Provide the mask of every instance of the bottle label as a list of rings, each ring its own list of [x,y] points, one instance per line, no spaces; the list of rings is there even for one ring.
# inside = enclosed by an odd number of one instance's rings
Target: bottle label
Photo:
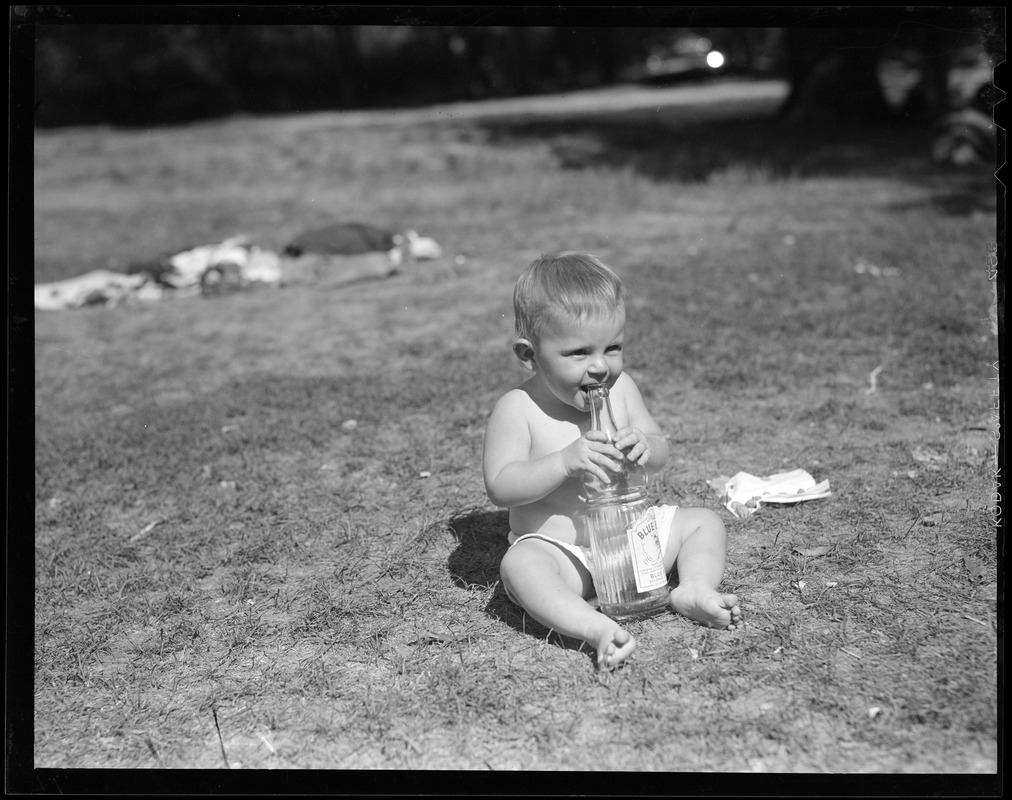
[[[649,591],[666,585],[667,581],[663,560],[663,552],[659,536],[655,508],[650,508],[633,526],[627,529],[629,548],[632,555],[633,569],[638,592]]]

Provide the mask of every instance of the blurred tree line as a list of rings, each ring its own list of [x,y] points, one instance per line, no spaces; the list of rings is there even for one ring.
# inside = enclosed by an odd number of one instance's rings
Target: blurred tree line
[[[239,113],[264,113],[406,106],[567,90],[614,84],[651,52],[687,30],[677,28],[393,25],[47,24],[34,26],[34,123],[41,127],[75,124],[157,125]],[[727,70],[764,71],[786,76],[793,89],[786,108],[797,118],[819,114],[887,114],[875,74],[883,43],[897,44],[896,30],[755,28],[692,29],[692,35],[713,37],[728,58]],[[928,105],[945,105],[938,88],[948,68],[946,53],[952,50],[954,34],[981,26],[970,10],[950,9],[951,30],[912,27],[899,38],[925,56]]]
[[[671,33],[667,29],[526,27],[262,25],[74,25],[44,25],[37,28],[35,74],[36,122],[39,126],[107,122],[117,124],[168,122],[240,112],[254,113],[404,106],[545,92],[608,84],[616,81],[622,67],[640,58],[652,43]]]

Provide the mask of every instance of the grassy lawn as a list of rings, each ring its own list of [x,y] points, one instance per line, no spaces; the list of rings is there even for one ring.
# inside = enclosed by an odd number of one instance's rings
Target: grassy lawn
[[[996,236],[994,184],[987,169],[932,166],[925,132],[902,129],[783,130],[767,118],[774,98],[608,108],[622,90],[588,95],[563,113],[414,112],[233,119],[158,130],[72,129],[35,133],[35,281],[55,280],[245,233],[269,249],[322,222],[360,220],[409,226],[440,241],[445,255],[383,281],[336,289],[307,286],[35,315],[34,766],[42,768],[452,769],[565,771],[994,774],[998,761],[997,537],[989,503],[994,440],[990,406],[997,344],[987,321],[991,290],[984,258]],[[713,632],[671,615],[632,624],[640,648],[621,671],[598,674],[589,649],[545,630],[507,600],[497,575],[507,531],[505,513],[487,502],[479,470],[484,422],[495,398],[524,377],[509,348],[512,282],[535,255],[559,249],[588,249],[622,273],[632,296],[627,363],[672,442],[672,461],[651,487],[658,500],[719,509],[730,531],[726,589],[740,595],[745,630]],[[723,473],[768,474],[799,467],[832,484],[833,497],[733,519],[705,481]]]

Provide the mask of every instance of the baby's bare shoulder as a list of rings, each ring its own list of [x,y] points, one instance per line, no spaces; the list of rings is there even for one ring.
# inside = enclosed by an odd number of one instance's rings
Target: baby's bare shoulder
[[[516,388],[505,393],[498,399],[493,407],[490,417],[489,422],[498,426],[511,423],[525,426],[540,411],[526,391],[521,388]]]
[[[625,371],[621,373],[611,391],[612,396],[624,399],[631,396],[640,396],[640,392],[635,380],[629,373]]]
[[[529,395],[522,387],[518,387],[506,392],[496,402],[494,406],[493,412],[514,412],[526,410],[535,406]]]

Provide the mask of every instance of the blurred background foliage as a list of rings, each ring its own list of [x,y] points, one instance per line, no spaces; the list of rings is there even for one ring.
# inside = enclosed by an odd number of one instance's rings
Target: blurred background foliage
[[[968,48],[1004,57],[1004,29],[994,9],[946,7],[924,22],[868,28],[730,28],[381,25],[134,24],[34,24],[34,123],[40,127],[92,124],[135,125],[168,124],[228,115],[413,106],[589,88],[630,81],[651,82],[683,80],[718,75],[776,75],[788,81],[792,90],[784,110],[798,118],[835,116],[881,117],[896,113],[883,99],[878,73],[883,57],[903,57],[920,73],[918,115],[942,114],[952,103],[944,89],[947,72]],[[719,50],[723,59],[717,68],[700,60],[709,50]]]

